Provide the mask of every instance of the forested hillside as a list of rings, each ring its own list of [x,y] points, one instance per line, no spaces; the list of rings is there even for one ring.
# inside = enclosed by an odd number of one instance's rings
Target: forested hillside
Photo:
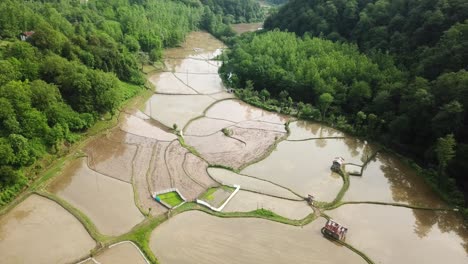
[[[298,110],[300,117],[324,121],[352,133],[375,139],[396,150],[412,157],[429,169],[424,172],[435,186],[450,196],[455,203],[464,204],[455,190],[455,179],[461,190],[468,194],[468,162],[468,57],[468,2],[453,0],[443,1],[394,1],[292,0],[266,20],[265,27],[271,30],[275,28],[297,33],[269,32],[243,37],[236,42],[227,62],[222,69],[225,74],[234,73],[229,80],[234,87],[247,88],[238,92],[245,100],[270,109],[286,112]]]
[[[146,80],[139,70],[142,64],[159,60],[165,47],[172,47],[182,42],[188,32],[202,28],[220,37],[234,34],[227,24],[223,23],[222,14],[216,14],[198,1],[144,0],[91,0],[84,4],[77,0],[62,1],[50,0],[35,1],[3,0],[0,4],[0,205],[5,204],[28,183],[30,175],[24,175],[23,168],[30,166],[46,153],[54,153],[78,139],[80,134],[92,125],[104,114],[108,113],[112,115],[123,101],[137,93]],[[253,1],[234,1],[230,4],[242,2],[246,5],[236,9],[233,17],[241,13],[251,18],[260,15],[249,9]],[[227,6],[224,14],[229,15],[231,11]]]
[[[333,40],[356,42],[362,51],[379,50],[388,51],[395,55],[398,62],[402,63],[414,74],[433,80],[442,73],[463,69],[468,58],[468,54],[466,53],[468,36],[468,2],[460,0],[339,0],[292,0],[280,9],[278,13],[268,18],[265,23],[265,29],[272,29],[277,28],[301,35],[306,33],[312,36],[318,36]]]
[[[264,20],[264,15],[258,2],[253,0],[200,0],[202,4],[208,6],[215,14],[223,16],[222,17],[225,23],[238,23],[259,22]]]

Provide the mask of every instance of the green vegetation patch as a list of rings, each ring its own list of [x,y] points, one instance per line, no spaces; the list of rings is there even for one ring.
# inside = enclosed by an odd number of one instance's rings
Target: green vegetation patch
[[[208,201],[210,201],[214,199],[214,195],[213,194],[215,193],[218,188],[216,187],[211,187],[213,188],[209,188],[206,192],[202,194],[200,198],[203,200]]]
[[[200,196],[200,199],[205,201],[209,203],[210,205],[215,207],[219,207],[224,204],[227,199],[231,196],[235,189],[231,187],[222,185],[224,186],[209,188],[205,193]]]
[[[158,195],[157,197],[158,197],[164,202],[168,204],[173,207],[178,205],[185,201],[179,196],[179,195],[177,192],[173,191],[174,192],[170,192]]]
[[[204,193],[200,196],[200,199],[207,201],[211,201],[214,200],[216,191],[221,189],[227,192],[232,193],[235,189],[235,188],[228,186],[224,185],[220,187],[212,187],[210,188]]]

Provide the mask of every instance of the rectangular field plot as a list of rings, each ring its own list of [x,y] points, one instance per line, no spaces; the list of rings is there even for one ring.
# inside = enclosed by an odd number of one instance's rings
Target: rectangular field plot
[[[174,192],[170,192],[157,195],[161,200],[162,201],[166,203],[172,207],[176,206],[180,204],[185,201],[179,196],[179,195],[177,192],[173,191]]]

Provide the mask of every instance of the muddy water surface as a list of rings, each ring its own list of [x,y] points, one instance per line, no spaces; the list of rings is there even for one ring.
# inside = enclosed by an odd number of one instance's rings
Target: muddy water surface
[[[87,167],[85,158],[74,160],[53,183],[49,186],[49,190],[64,199],[87,215],[93,222],[101,233],[108,235],[118,235],[127,232],[134,226],[143,220],[143,216],[137,208],[134,202],[134,196],[131,184],[103,175],[91,170]]]
[[[123,119],[120,126],[123,131],[136,135],[147,138],[151,138],[156,139],[162,141],[171,141],[177,138],[175,134],[170,132],[166,129],[161,128],[152,120],[148,118],[146,119],[135,115],[123,114]]]
[[[232,24],[231,26],[236,33],[241,34],[246,32],[250,32],[257,31],[258,29],[263,27],[263,22],[258,22],[260,23],[246,23]]]
[[[183,128],[189,120],[202,115],[204,110],[216,100],[206,95],[172,95],[154,94],[146,104],[145,109],[145,113],[168,127],[173,127],[173,124],[177,124],[178,128]]]
[[[120,244],[112,246],[112,247],[107,249],[102,253],[95,257],[94,257],[99,263],[104,264],[147,264],[145,260],[138,250],[134,245],[129,242],[125,242]]]
[[[313,138],[332,137],[345,137],[344,133],[332,128],[316,123],[304,121],[296,121],[289,124],[290,131],[290,135],[287,140],[301,140]]]
[[[276,213],[277,214],[290,219],[302,219],[314,211],[309,207],[305,201],[292,201],[269,196],[252,192],[240,190],[230,201],[223,210],[225,212],[248,212],[259,209],[266,209]]]
[[[186,86],[194,90],[200,94],[211,94],[216,93],[222,91],[224,87],[221,79],[217,73],[194,73],[188,72],[190,73],[175,73],[175,77],[179,80],[183,82]]]
[[[436,264],[441,263],[462,264],[468,262],[468,232],[464,227],[460,219],[450,212],[439,212],[409,209],[398,207],[374,205],[346,205],[326,213],[349,228],[346,241],[364,252],[377,263],[415,263]]]
[[[222,42],[217,39],[208,33],[204,32],[193,32],[186,36],[186,40],[180,47],[176,48],[168,49],[164,52],[164,56],[166,59],[175,58],[185,59],[190,58],[202,58],[206,57],[211,58],[221,53],[220,49],[225,48]]]
[[[241,189],[253,191],[275,196],[282,197],[289,199],[302,200],[302,198],[294,194],[288,190],[284,188],[280,187],[269,182],[260,180],[255,178],[244,176],[237,174],[231,171],[219,168],[208,168],[208,172],[215,180],[224,184],[225,185],[240,185]]]
[[[87,145],[85,149],[88,155],[88,164],[90,168],[100,173],[126,182],[130,182],[132,177],[132,162],[137,149],[136,146],[115,142],[103,136],[92,141]]]
[[[238,100],[225,100],[217,103],[212,106],[207,110],[206,115],[208,117],[222,119],[238,123],[238,122],[250,120],[256,120],[274,123],[280,124],[284,124],[286,121],[286,117],[273,113],[251,106],[245,103]]]
[[[183,83],[183,82],[176,77],[174,73],[170,72],[164,72],[160,73],[153,74],[148,80],[155,86],[158,93],[183,94],[197,94],[197,92]]]
[[[344,200],[351,201],[373,201],[392,202],[431,207],[445,207],[445,205],[425,182],[423,178],[407,165],[400,161],[393,155],[385,153],[379,153],[374,160],[369,163],[365,168],[362,176],[358,177],[350,176],[351,187],[345,195]]]
[[[68,263],[78,259],[88,254],[91,249],[95,247],[95,242],[89,235],[85,229],[77,219],[59,205],[52,201],[37,195],[31,195],[10,212],[0,218],[0,263],[42,263],[46,264],[53,263]]]
[[[207,74],[217,75],[219,66],[218,62],[214,60],[205,59],[201,58],[187,58],[183,59],[165,59],[165,64],[168,72],[173,75],[177,73],[178,74],[188,74],[186,73],[195,74],[201,74],[201,76],[205,76]],[[214,53],[206,54],[206,57],[212,57]],[[169,85],[164,85],[169,87],[173,84],[167,83]],[[185,78],[181,78],[182,81]]]
[[[223,120],[217,119],[213,119],[204,117],[192,121],[192,122],[188,124],[184,130],[184,134],[186,135],[201,136],[207,136],[218,132],[222,130],[223,128],[232,126],[234,123],[230,121]]]
[[[326,148],[321,148],[316,146],[316,142],[307,141],[305,142],[282,142],[278,145],[276,150],[271,153],[269,157],[244,169],[241,173],[253,176],[268,180],[291,189],[296,192],[305,197],[309,194],[316,196],[318,200],[325,201],[332,201],[342,186],[342,180],[340,176],[331,172],[329,168],[331,161],[336,155],[334,152],[330,153],[326,153]]]
[[[205,264],[210,263],[268,263],[273,264],[282,263],[364,263],[360,257],[344,247],[339,247],[322,237],[320,230],[325,221],[320,219],[302,228],[277,223],[261,219],[219,218],[200,212],[190,211],[176,216],[161,225],[153,231],[150,240],[150,247],[161,262],[174,264],[191,263]]]

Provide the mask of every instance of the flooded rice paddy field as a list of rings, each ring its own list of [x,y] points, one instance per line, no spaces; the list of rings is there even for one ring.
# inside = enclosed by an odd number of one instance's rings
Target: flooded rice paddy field
[[[238,174],[229,170],[218,168],[208,168],[208,172],[213,179],[217,181],[226,185],[232,185],[236,184],[240,185],[242,189],[261,193],[267,195],[285,198],[289,200],[303,200],[303,198],[295,194],[289,190],[283,187],[279,186],[267,181],[243,175]]]
[[[293,201],[279,198],[257,193],[246,191],[240,190],[234,197],[226,206],[223,211],[228,212],[248,212],[253,211],[259,209],[266,209],[271,211],[279,215],[287,218],[296,220],[305,218],[305,217],[313,212],[312,208],[304,201]]]
[[[350,177],[351,187],[347,192],[344,198],[347,201],[369,201],[392,202],[429,207],[444,207],[444,204],[439,197],[437,197],[421,176],[417,175],[417,172],[393,155],[388,153],[379,152],[374,159],[370,161],[364,169],[362,177]]]
[[[59,263],[68,263],[89,254],[89,251],[95,247],[95,243],[79,221],[58,204],[46,198],[36,195],[31,195],[19,205],[5,215],[0,218],[0,263],[36,263],[40,264]]]
[[[330,171],[332,160],[338,156],[344,157],[348,171],[357,171],[369,160],[360,177],[351,177],[349,190],[345,194],[343,201],[364,202],[389,202],[438,208],[446,206],[413,170],[393,156],[382,152],[375,155],[377,148],[365,141],[354,138],[334,129],[315,123],[294,120],[289,117],[256,108],[235,99],[223,86],[217,74],[220,63],[215,57],[226,47],[207,33],[193,32],[182,46],[165,51],[164,71],[148,77],[156,88],[153,96],[138,109],[130,107],[120,113],[118,125],[88,143],[78,154],[86,156],[69,161],[58,176],[47,182],[45,191],[57,196],[86,215],[103,235],[114,236],[126,233],[145,219],[144,214],[160,216],[169,210],[152,199],[152,193],[175,187],[191,203],[212,187],[239,184],[241,189],[222,210],[226,213],[250,212],[262,208],[299,223],[311,218],[311,214],[320,215],[322,209],[309,206],[303,199],[310,193],[323,202],[333,201],[343,186],[343,177]],[[349,249],[324,238],[319,231],[326,221],[320,217],[306,225],[298,227],[255,218],[219,218],[199,211],[191,211],[176,215],[153,230],[150,239],[150,247],[161,263],[364,263],[364,259]],[[383,205],[349,204],[324,212],[350,229],[346,241],[378,263],[468,263],[468,238],[462,220],[452,213],[445,211],[438,212]],[[87,256],[96,244],[76,218],[54,202],[33,194],[0,218],[0,255],[10,263],[70,263]],[[100,263],[145,263],[136,248],[126,242],[99,252],[94,259]],[[211,167],[215,165],[232,168],[237,171]],[[290,121],[288,134],[285,124]],[[173,130],[175,123],[179,132]]]
[[[346,241],[364,252],[377,263],[447,263],[458,264],[467,263],[468,233],[461,220],[451,212],[439,212],[423,210],[415,210],[399,207],[363,204],[359,205],[345,205],[327,213],[340,223],[345,223],[350,230],[347,235]]]
[[[137,150],[137,146],[119,143],[110,140],[105,137],[100,137],[88,144],[85,149],[86,153],[88,156],[88,164],[90,168],[101,174],[127,182],[131,182],[132,174],[132,162]]]
[[[245,33],[246,32],[250,32],[257,31],[258,29],[263,27],[263,22],[258,22],[260,23],[245,23],[233,24],[232,27],[235,32],[239,34]]]
[[[168,127],[173,127],[173,123],[177,125],[177,127],[182,128],[192,119],[202,115],[204,110],[216,100],[206,95],[178,95],[154,94],[147,103],[145,109],[145,113]]]
[[[330,149],[330,153],[327,153],[327,148],[318,147],[314,141],[296,142],[290,142],[282,141],[277,147],[267,158],[242,170],[242,174],[253,176],[274,182],[282,186],[284,186],[305,197],[309,194],[316,196],[318,200],[325,201],[332,201],[336,196],[343,184],[342,178],[337,174],[330,171],[330,161],[336,156],[334,151]]]
[[[343,247],[339,247],[327,240],[321,237],[320,228],[324,223],[324,219],[319,219],[302,228],[277,223],[261,219],[247,218],[217,218],[201,212],[192,211],[177,215],[154,230],[150,240],[150,246],[162,263],[180,264],[191,263],[207,264],[212,263],[319,263],[365,263],[359,256]]]
[[[75,160],[64,170],[62,174],[55,179],[49,187],[49,191],[64,199],[72,205],[79,209],[90,218],[102,234],[111,235],[119,235],[129,231],[134,226],[143,220],[143,216],[137,208],[134,202],[134,195],[132,185],[126,182],[109,177],[92,170],[87,165],[86,158],[81,158]]]
[[[124,242],[119,244],[114,245],[104,251],[100,254],[93,258],[98,262],[96,263],[107,264],[148,264],[144,258],[141,254],[136,246],[129,242]]]
[[[291,132],[287,140],[304,140],[316,138],[337,137],[345,137],[344,133],[337,130],[317,123],[313,123],[299,120],[295,122],[290,123],[289,127]]]

